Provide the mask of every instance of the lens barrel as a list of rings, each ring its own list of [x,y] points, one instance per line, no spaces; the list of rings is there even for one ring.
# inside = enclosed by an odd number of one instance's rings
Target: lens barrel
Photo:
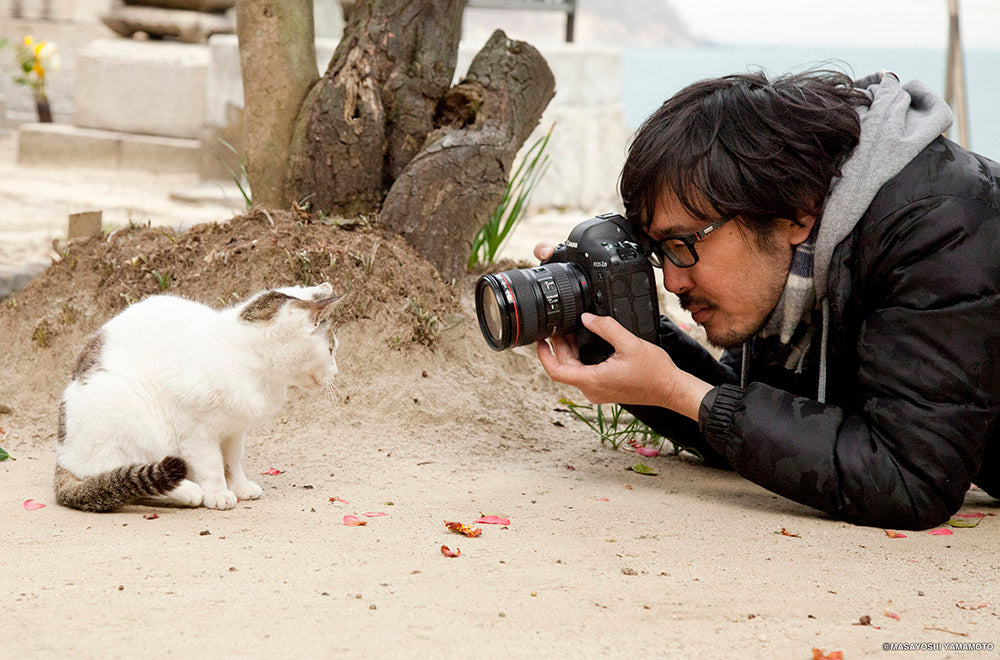
[[[582,269],[574,263],[551,263],[532,268],[511,270],[482,276],[476,286],[476,308],[482,334],[491,348],[498,351],[535,342],[545,337],[567,335],[580,326],[579,316],[585,311],[589,287]]]

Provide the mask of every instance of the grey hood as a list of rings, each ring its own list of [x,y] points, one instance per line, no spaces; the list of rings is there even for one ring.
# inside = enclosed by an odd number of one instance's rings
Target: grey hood
[[[857,107],[861,123],[860,141],[842,167],[841,176],[833,181],[822,215],[816,240],[813,277],[816,300],[821,302],[826,296],[827,274],[834,249],[853,229],[883,185],[900,171],[927,146],[950,127],[953,121],[952,113],[946,102],[921,82],[915,80],[902,85],[894,73],[882,71],[856,81],[856,87],[864,89],[872,100],[870,107]]]

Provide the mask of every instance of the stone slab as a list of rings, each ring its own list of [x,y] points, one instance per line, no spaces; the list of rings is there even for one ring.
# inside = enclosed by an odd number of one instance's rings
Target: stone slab
[[[158,136],[196,139],[200,134],[205,115],[206,84],[209,59],[208,45],[161,42],[140,42],[121,39],[99,39],[90,43],[78,55],[75,94],[74,124],[79,127],[102,129]]]
[[[93,236],[99,236],[102,232],[102,211],[86,211],[69,214],[68,220],[67,239],[87,238]]]
[[[197,173],[201,157],[201,148],[198,140],[136,135],[120,132],[81,128],[62,124],[24,124],[18,129],[16,156],[18,164],[140,170],[152,173]]]

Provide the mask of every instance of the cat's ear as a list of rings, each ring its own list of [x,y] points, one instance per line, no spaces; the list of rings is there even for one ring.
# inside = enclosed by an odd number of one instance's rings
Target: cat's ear
[[[330,316],[336,308],[338,303],[344,298],[346,294],[330,297],[308,303],[306,305],[310,312],[310,317],[314,324],[317,325]]]

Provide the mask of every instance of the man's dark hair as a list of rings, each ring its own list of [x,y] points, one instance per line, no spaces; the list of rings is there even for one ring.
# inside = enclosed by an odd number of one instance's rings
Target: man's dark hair
[[[645,228],[651,224],[657,201],[665,188],[673,192],[687,211],[706,222],[736,216],[760,237],[770,236],[775,217],[797,221],[798,211],[820,212],[832,179],[840,174],[840,167],[860,138],[860,120],[854,107],[871,104],[869,98],[843,72],[815,70],[768,79],[761,71],[699,81],[675,94],[644,122],[632,142],[621,178],[621,192],[627,216],[636,217]]]

